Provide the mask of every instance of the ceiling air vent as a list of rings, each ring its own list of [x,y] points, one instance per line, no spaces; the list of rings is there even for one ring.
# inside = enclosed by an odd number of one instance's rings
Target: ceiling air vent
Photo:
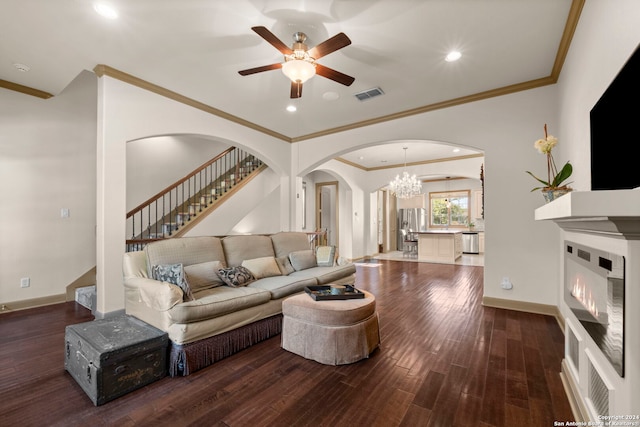
[[[376,88],[369,89],[355,94],[355,96],[358,100],[363,101],[381,95],[385,94],[384,93],[381,88],[376,87]]]

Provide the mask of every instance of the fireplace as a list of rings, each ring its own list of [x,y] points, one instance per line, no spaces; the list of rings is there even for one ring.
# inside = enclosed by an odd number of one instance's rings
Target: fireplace
[[[588,333],[619,375],[624,378],[624,335],[625,257],[569,241],[564,241],[564,253],[565,275],[564,298],[565,302],[583,327]]]

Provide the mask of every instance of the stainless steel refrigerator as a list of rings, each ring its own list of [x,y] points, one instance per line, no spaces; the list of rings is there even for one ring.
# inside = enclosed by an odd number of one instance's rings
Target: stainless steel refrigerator
[[[404,239],[402,233],[402,229],[414,231],[426,231],[428,222],[427,220],[426,211],[424,208],[404,208],[398,210],[398,237],[397,235],[398,248],[402,248]]]

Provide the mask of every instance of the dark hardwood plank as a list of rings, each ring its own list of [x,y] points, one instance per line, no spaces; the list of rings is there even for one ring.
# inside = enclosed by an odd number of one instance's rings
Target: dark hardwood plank
[[[493,427],[514,425],[549,426],[556,420],[572,420],[573,416],[559,376],[565,339],[554,317],[482,307],[483,267],[380,260],[367,267],[358,265],[356,286],[375,294],[380,321],[381,346],[366,359],[350,365],[325,366],[290,353],[280,348],[280,337],[273,337],[187,377],[165,378],[96,408],[69,374],[64,371],[64,329],[66,325],[92,320],[91,312],[73,302],[0,315],[0,425],[41,426],[216,426],[225,427],[248,426],[470,426]]]

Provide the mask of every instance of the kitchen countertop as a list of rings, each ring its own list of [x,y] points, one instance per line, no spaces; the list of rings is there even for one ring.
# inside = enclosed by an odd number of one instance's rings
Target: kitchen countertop
[[[419,234],[456,234],[464,232],[461,230],[428,230],[426,231],[416,231],[412,233]]]

